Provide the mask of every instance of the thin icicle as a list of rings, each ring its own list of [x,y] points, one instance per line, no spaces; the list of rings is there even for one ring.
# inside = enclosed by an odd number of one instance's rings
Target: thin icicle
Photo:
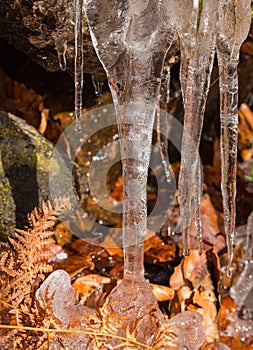
[[[238,82],[237,67],[239,60],[239,54],[240,48],[248,33],[251,21],[250,0],[222,0],[220,3],[217,33],[217,50],[220,80],[220,109],[221,131],[220,141],[222,169],[221,185],[223,200],[224,222],[224,228],[226,236],[228,253],[228,275],[230,276],[232,271],[233,249],[233,242],[234,238],[236,209],[235,205],[236,187],[237,153],[237,133],[238,117],[237,113],[238,97]]]
[[[169,65],[165,65],[163,69],[161,85],[161,94],[160,98],[161,106],[163,107],[164,104],[168,104],[169,103],[170,91],[170,67]]]
[[[167,182],[170,183],[172,180],[172,173],[169,160],[168,145],[168,133],[169,127],[167,118],[162,118],[160,111],[169,101],[169,97],[170,75],[170,67],[166,65],[163,69],[161,84],[160,95],[160,101],[158,104],[157,111],[156,116],[157,114],[157,141],[161,157],[162,163],[164,169]]]
[[[62,42],[61,38],[60,40],[56,40],[55,44],[57,51],[59,63],[61,70],[66,71],[67,64],[66,61],[66,55],[67,45],[67,41],[65,40]]]
[[[95,74],[92,74],[92,80],[95,92],[96,97],[98,97],[99,104],[102,104],[103,102],[103,86],[104,84],[103,80],[101,80],[97,79]]]
[[[152,321],[152,327],[149,326],[154,314],[156,319],[161,320],[162,316],[144,277],[144,239],[147,227],[147,214],[146,191],[147,178],[152,142],[152,133],[156,110],[159,99],[161,76],[165,55],[174,37],[174,33],[171,33],[171,26],[165,26],[161,19],[166,9],[165,3],[158,2],[154,0],[130,0],[125,1],[85,0],[85,8],[95,48],[107,74],[114,101],[119,131],[122,160],[123,186],[124,201],[123,206],[124,279],[110,294],[107,307],[110,314],[119,315],[118,321],[120,334],[124,334],[133,321],[140,325],[137,332],[146,344],[151,344],[150,340],[158,330],[153,326],[159,323]],[[145,319],[145,326],[137,322],[141,319]]]
[[[172,179],[172,174],[170,165],[169,161],[168,146],[168,130],[169,126],[167,124],[167,118],[166,118],[162,120],[161,117],[160,109],[160,105],[158,105],[156,116],[157,118],[157,140],[160,153],[163,167],[164,169],[167,182],[170,183]]]
[[[190,14],[186,11],[180,18],[177,25],[181,44],[181,69],[180,73],[183,97],[185,109],[184,122],[184,128],[181,155],[181,165],[179,181],[179,196],[180,210],[182,219],[183,237],[183,252],[186,256],[189,251],[189,244],[188,240],[190,228],[191,216],[194,209],[197,235],[200,241],[202,236],[200,218],[200,198],[201,194],[200,181],[200,176],[199,147],[204,115],[206,100],[209,88],[215,49],[215,30],[216,18],[215,3],[211,0],[203,2],[203,6],[200,11],[196,1],[193,4]],[[194,208],[192,206],[192,195],[193,197]],[[201,243],[199,243],[200,248],[201,250]]]
[[[75,0],[75,103],[76,125],[76,131],[81,133],[82,129],[81,124],[82,102],[83,80],[83,0]]]
[[[194,212],[195,220],[195,225],[197,234],[198,244],[199,254],[203,253],[202,252],[202,224],[201,220],[200,203],[202,189],[201,186],[202,185],[201,180],[201,168],[198,160],[198,162],[196,172],[196,178],[194,184],[194,206],[195,214]]]

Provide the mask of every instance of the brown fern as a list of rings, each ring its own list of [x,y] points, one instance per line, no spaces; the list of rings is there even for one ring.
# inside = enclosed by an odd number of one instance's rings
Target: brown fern
[[[39,285],[45,278],[48,273],[52,271],[52,267],[47,261],[54,255],[48,248],[55,243],[53,238],[54,232],[54,227],[59,215],[70,210],[70,204],[67,196],[54,201],[54,206],[49,202],[43,202],[40,208],[35,208],[28,216],[29,226],[23,230],[15,229],[15,238],[9,238],[10,245],[2,243],[0,247],[1,251],[0,256],[0,288],[1,292],[0,305],[0,315],[1,323],[9,322],[13,324],[31,326],[37,326],[40,319],[44,317],[42,310],[38,310],[39,306],[35,303],[35,293]],[[29,334],[19,331],[12,331],[1,335],[7,344],[11,335],[13,347],[9,345],[8,349],[25,349],[34,348],[34,341],[39,344],[41,349],[46,348],[44,347],[45,335],[41,333]]]

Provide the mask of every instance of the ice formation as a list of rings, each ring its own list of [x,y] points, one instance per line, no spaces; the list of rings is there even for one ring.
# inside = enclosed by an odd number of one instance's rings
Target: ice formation
[[[150,154],[151,136],[155,112],[158,101],[164,57],[175,36],[179,36],[181,47],[181,69],[180,74],[185,111],[179,184],[179,199],[183,228],[183,254],[188,255],[188,236],[192,212],[194,212],[200,251],[202,234],[200,216],[201,175],[198,153],[206,101],[210,83],[210,78],[216,48],[219,64],[220,74],[222,187],[225,231],[227,239],[229,266],[231,266],[235,218],[235,197],[237,129],[237,96],[238,92],[237,69],[240,47],[248,32],[251,19],[250,10],[250,0],[230,1],[220,0],[217,4],[212,1],[162,0],[158,2],[130,0],[123,3],[114,0],[104,3],[100,0],[85,0],[84,4],[94,46],[107,74],[113,96],[122,143],[121,149],[123,162],[124,194],[124,215],[125,272],[138,273],[142,270],[142,243],[146,228],[146,197],[145,190],[148,164]]]
[[[77,132],[81,132],[81,124],[80,120],[82,111],[82,102],[83,80],[83,0],[75,0],[75,104],[76,124],[76,128]]]
[[[157,139],[158,145],[160,152],[162,163],[164,169],[167,182],[171,183],[172,179],[172,171],[170,166],[168,150],[168,139],[169,127],[167,118],[162,118],[160,111],[163,108],[164,104],[169,103],[170,74],[170,68],[167,64],[163,70],[161,82],[160,95],[160,100],[157,107],[156,120],[157,118]]]
[[[94,330],[94,325],[99,326],[99,322],[95,311],[84,306],[76,303],[75,292],[71,285],[68,273],[63,270],[56,270],[45,280],[36,293],[37,300],[41,303],[41,307],[46,309],[51,312],[52,318],[56,318],[58,327],[62,329],[88,330],[91,326]],[[65,345],[65,349],[71,349],[78,348],[76,349],[86,348],[86,344],[89,343],[90,336],[85,334],[81,334],[77,336],[74,334],[63,334],[61,341]],[[50,349],[59,348],[59,343],[57,347],[57,341],[52,340],[50,343]],[[71,344],[71,346],[67,345]]]
[[[71,285],[69,276],[64,270],[56,270],[45,280],[36,293],[36,298],[40,303],[41,307],[47,310],[47,314],[53,322],[60,329],[65,329],[83,331],[87,331],[91,334],[58,333],[58,337],[52,337],[49,341],[49,349],[62,349],[62,345],[66,350],[77,349],[94,349],[98,348],[98,338],[94,337],[90,332],[96,333],[100,336],[109,332],[110,337],[103,337],[102,341],[104,346],[103,349],[121,348],[122,340],[112,336],[118,328],[118,336],[130,336],[137,341],[143,344],[152,346],[158,340],[154,338],[154,329],[165,332],[161,337],[162,345],[160,349],[175,349],[175,346],[180,349],[198,350],[205,340],[205,331],[202,317],[198,312],[192,311],[183,312],[170,319],[165,330],[163,328],[163,320],[153,307],[154,301],[154,295],[151,293],[146,296],[149,306],[148,310],[143,302],[145,290],[145,284],[140,282],[134,292],[128,285],[126,289],[124,297],[133,300],[133,304],[127,310],[123,299],[115,298],[115,294],[110,300],[109,305],[105,304],[101,309],[94,310],[76,302],[74,289]],[[128,280],[124,279],[122,284],[126,284],[132,283]],[[136,350],[144,347],[135,345]],[[117,313],[113,312],[116,305]],[[125,327],[118,327],[122,325]],[[128,331],[126,335],[126,328]]]
[[[230,294],[237,306],[238,310],[243,318],[247,320],[253,320],[253,211],[248,219],[246,232],[245,253],[243,260],[244,264],[244,268],[242,272],[236,281],[236,282],[230,289]]]
[[[95,50],[106,71],[115,106],[121,143],[121,152],[123,167],[123,238],[125,263],[123,282],[112,292],[110,308],[120,315],[122,311],[138,305],[131,301],[131,292],[127,301],[123,295],[132,291],[134,295],[138,289],[146,296],[142,298],[141,309],[156,310],[157,318],[162,319],[155,301],[151,302],[151,292],[143,276],[143,242],[147,227],[146,188],[147,173],[150,155],[153,124],[158,103],[161,77],[165,56],[176,35],[180,38],[181,52],[181,69],[180,74],[185,111],[179,184],[179,200],[183,226],[183,254],[188,255],[188,238],[191,216],[194,212],[200,251],[202,234],[200,216],[201,174],[198,153],[206,101],[209,88],[215,50],[218,58],[220,81],[221,147],[222,171],[222,188],[224,215],[224,223],[227,240],[230,268],[233,257],[233,241],[235,221],[235,197],[237,129],[237,67],[240,47],[248,32],[251,20],[250,7],[251,0],[219,0],[218,3],[211,0],[129,0],[125,1],[113,0],[83,0],[87,18]],[[80,129],[80,123],[82,84],[82,0],[76,0],[76,64],[75,73],[77,129]]]
[[[102,104],[103,90],[103,84],[104,84],[103,80],[99,79],[98,80],[95,74],[92,74],[92,80],[95,92],[96,97],[98,97],[98,100],[99,104]]]
[[[181,6],[185,5],[188,9],[182,12],[181,17],[177,13],[177,8],[173,14],[175,21],[175,26],[179,36],[181,45],[181,64],[180,73],[183,99],[185,108],[184,121],[184,129],[181,154],[181,166],[179,182],[179,199],[183,230],[183,237],[184,255],[188,255],[188,235],[190,227],[191,217],[193,209],[196,219],[197,233],[201,242],[201,229],[199,213],[200,195],[201,195],[200,182],[201,177],[200,170],[200,165],[198,162],[198,154],[206,100],[210,82],[210,78],[213,62],[215,50],[215,35],[216,13],[213,7],[217,5],[211,1],[203,1],[202,9],[199,8],[201,2],[195,1],[191,2],[191,6],[186,4],[190,1],[181,1]],[[192,193],[194,204],[192,211]]]
[[[247,0],[233,1],[228,1],[224,0],[219,2],[218,10],[217,35],[216,41],[220,80],[220,109],[221,131],[220,139],[221,157],[221,167],[222,171],[221,184],[223,200],[224,222],[225,233],[227,238],[227,244],[229,260],[229,270],[230,270],[233,257],[233,244],[235,225],[235,215],[236,177],[237,155],[237,133],[238,117],[237,113],[238,95],[238,84],[237,67],[239,60],[239,50],[248,33],[251,21],[251,16],[250,9],[251,1]]]
[[[168,325],[171,327],[175,327],[174,334],[176,335],[174,343],[177,347],[177,349],[183,349],[187,348],[189,350],[199,349],[204,342],[206,336],[204,327],[203,326],[203,321],[202,317],[199,313],[192,311],[185,311],[175,316],[169,320]]]

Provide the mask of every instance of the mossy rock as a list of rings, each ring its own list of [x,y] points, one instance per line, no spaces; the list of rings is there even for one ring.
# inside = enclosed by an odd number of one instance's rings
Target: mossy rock
[[[27,224],[27,214],[40,204],[42,200],[46,200],[50,198],[49,180],[49,172],[51,165],[51,160],[54,149],[53,145],[48,141],[33,127],[29,125],[23,120],[5,112],[0,112],[0,239],[5,240],[6,236],[12,234],[14,227],[21,228]],[[55,176],[62,171],[65,167],[60,164],[54,167]],[[64,160],[57,157],[59,163],[64,162]],[[59,195],[64,195],[59,190]],[[60,179],[64,178],[61,173]]]

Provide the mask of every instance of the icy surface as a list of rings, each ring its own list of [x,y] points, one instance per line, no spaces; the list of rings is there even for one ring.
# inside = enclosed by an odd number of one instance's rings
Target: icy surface
[[[88,319],[84,322],[86,314],[95,315],[95,312],[82,305],[77,305],[76,303],[75,292],[70,282],[70,278],[67,272],[63,270],[56,270],[48,277],[37,291],[36,294],[36,298],[42,301],[45,306],[49,305],[52,311],[56,318],[64,324],[70,326],[72,322],[77,321],[83,324],[87,323]]]
[[[75,0],[75,103],[76,125],[76,130],[81,133],[81,125],[80,121],[82,109],[82,102],[83,80],[83,0]]]

